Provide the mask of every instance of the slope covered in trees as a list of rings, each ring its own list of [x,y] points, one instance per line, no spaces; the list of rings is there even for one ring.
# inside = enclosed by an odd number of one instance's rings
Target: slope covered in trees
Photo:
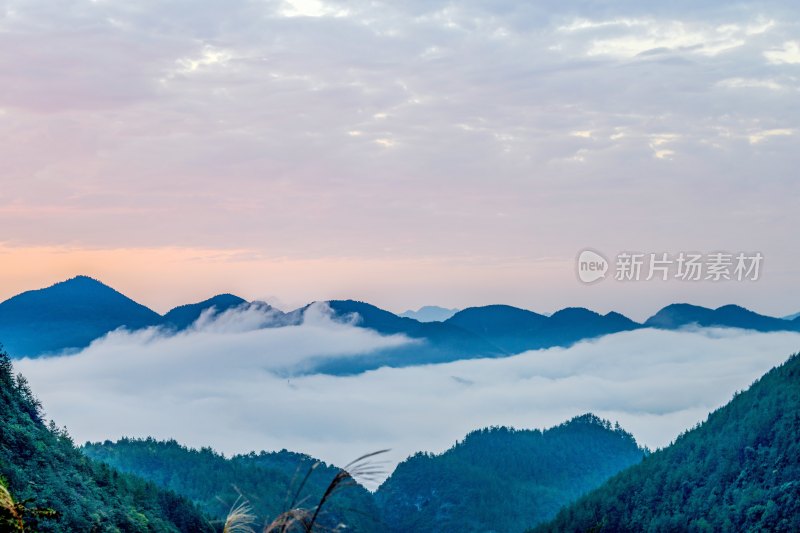
[[[800,355],[794,355],[783,365],[770,371],[745,392],[736,395],[730,403],[710,415],[706,422],[680,436],[672,445],[649,456],[640,464],[621,473],[571,506],[561,511],[553,522],[539,528],[539,532],[586,531],[800,531]]]
[[[222,520],[240,496],[249,502],[256,517],[256,525],[270,522],[287,509],[296,492],[301,491],[294,506],[310,508],[317,504],[339,469],[320,463],[302,486],[303,478],[316,461],[308,456],[287,451],[242,455],[226,458],[207,448],[198,450],[185,447],[174,441],[157,441],[153,439],[122,439],[116,442],[88,443],[82,448],[86,455],[123,471],[135,474],[192,499],[210,516]],[[319,523],[322,529],[332,529],[341,524],[347,525],[347,531],[370,532],[382,531],[377,509],[369,492],[359,485],[353,484],[336,492],[323,508]]]
[[[108,531],[145,532],[195,532],[214,531],[212,525],[191,502],[171,492],[160,489],[153,484],[130,475],[123,474],[103,464],[91,461],[76,449],[66,431],[44,424],[40,407],[23,378],[14,376],[8,356],[0,350],[0,474],[3,480],[0,486],[6,489],[1,495],[6,501],[0,516],[0,527],[10,529],[21,516],[27,529],[45,532]],[[54,517],[49,517],[48,508],[56,512]],[[14,512],[15,505],[23,505],[32,512],[18,507]]]
[[[645,452],[639,448],[630,434],[592,415],[585,415],[545,431],[511,429],[502,427],[475,431],[442,455],[418,454],[401,463],[392,475],[378,490],[376,499],[391,532],[476,532],[480,531],[517,532],[553,517],[560,507],[600,484],[617,472],[641,460]]]

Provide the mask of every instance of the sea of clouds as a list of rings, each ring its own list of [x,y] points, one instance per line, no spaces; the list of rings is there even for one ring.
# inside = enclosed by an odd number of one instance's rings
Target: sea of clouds
[[[664,446],[751,383],[800,348],[800,334],[788,332],[764,333],[731,329],[640,330],[610,335],[564,348],[532,351],[500,359],[481,359],[403,368],[385,368],[352,376],[292,373],[322,359],[360,355],[417,341],[401,336],[382,336],[370,330],[333,320],[325,305],[313,305],[296,325],[273,328],[275,317],[267,310],[254,306],[219,314],[204,314],[189,330],[176,334],[153,328],[135,332],[115,330],[76,355],[16,361],[15,368],[27,376],[50,418],[67,427],[77,442],[117,439],[123,436],[173,438],[192,447],[209,446],[225,454],[286,448],[341,465],[366,452],[388,448],[386,472],[415,451],[443,452],[471,430],[492,425],[509,425],[521,428],[546,428],[588,411],[617,422],[634,434],[640,444],[653,448]]]

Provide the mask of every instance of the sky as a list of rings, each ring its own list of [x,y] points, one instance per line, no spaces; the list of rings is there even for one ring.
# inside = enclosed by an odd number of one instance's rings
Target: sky
[[[203,316],[190,330],[171,336],[158,329],[112,332],[76,355],[16,360],[13,365],[28,378],[48,417],[67,429],[78,444],[127,436],[172,439],[192,447],[209,446],[226,454],[285,449],[306,453],[340,466],[363,454],[388,448],[384,474],[389,475],[399,461],[418,451],[441,453],[476,428],[505,425],[521,428],[547,428],[589,411],[620,424],[642,444],[653,449],[665,446],[777,364],[782,364],[800,345],[799,332],[761,333],[734,329],[664,330],[644,329],[610,335],[564,348],[533,351],[505,358],[465,360],[444,364],[382,369],[345,377],[316,374],[293,375],[289,371],[313,360],[353,356],[414,341],[401,336],[382,337],[373,331],[332,320],[325,305],[310,306],[301,325],[262,329],[273,317],[262,306]]]
[[[291,308],[316,300],[355,297],[397,312],[433,303],[451,308],[502,302],[546,313],[575,304],[642,319],[675,300],[713,306],[736,303],[777,317],[800,311],[800,249],[797,245],[799,169],[800,7],[795,1],[693,2],[444,2],[436,0],[397,2],[241,1],[2,0],[0,16],[0,299],[80,274],[92,275],[160,312],[225,291]],[[757,282],[655,282],[582,284],[575,275],[575,257],[586,247],[604,252],[757,251],[764,255],[763,275]]]

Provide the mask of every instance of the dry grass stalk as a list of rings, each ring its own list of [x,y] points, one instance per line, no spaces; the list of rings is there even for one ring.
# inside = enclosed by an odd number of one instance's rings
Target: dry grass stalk
[[[227,516],[223,529],[223,533],[256,533],[252,526],[256,518],[249,503],[240,496],[233,505]]]

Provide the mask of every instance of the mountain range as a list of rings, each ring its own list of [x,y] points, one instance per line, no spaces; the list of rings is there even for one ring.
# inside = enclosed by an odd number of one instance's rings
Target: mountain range
[[[518,532],[554,517],[560,508],[600,485],[611,476],[641,461],[646,452],[638,446],[630,434],[588,413],[546,430],[517,430],[505,427],[487,428],[473,432],[442,454],[417,453],[400,464],[374,494],[357,485],[340,492],[327,504],[322,530],[331,531],[339,523],[347,525],[346,530],[367,533],[378,532],[463,533],[492,531],[506,533]],[[191,499],[213,520],[222,521],[238,497],[246,498],[260,522],[268,522],[287,507],[286,496],[297,489],[297,479],[310,471],[302,492],[306,501],[317,502],[337,469],[322,463],[310,472],[315,460],[307,456],[286,451],[253,453],[226,458],[207,448],[197,450],[184,447],[174,441],[158,441],[151,439],[122,439],[116,442],[86,443],[81,450],[90,458],[126,473],[138,476]]]
[[[615,312],[601,314],[579,307],[565,308],[549,316],[506,305],[490,305],[463,309],[440,321],[423,321],[389,312],[367,303],[351,300],[326,301],[336,320],[344,321],[385,334],[401,334],[421,342],[365,355],[324,361],[313,371],[337,374],[350,374],[386,366],[402,366],[447,362],[466,358],[507,356],[528,350],[570,345],[582,340],[645,327],[668,329],[688,327],[730,327],[766,331],[800,331],[800,317],[789,320],[762,315],[735,305],[728,305],[713,309],[683,303],[668,305],[641,324]],[[80,350],[96,339],[118,328],[133,330],[155,326],[174,332],[188,329],[204,312],[213,314],[254,304],[271,312],[270,326],[298,324],[306,307],[284,313],[262,302],[250,302],[231,294],[221,294],[200,302],[176,307],[162,316],[97,280],[84,276],[78,276],[47,288],[25,292],[0,303],[0,341],[13,357],[34,357]]]
[[[290,516],[299,517],[300,509],[321,510],[313,531],[351,531],[363,533],[413,531],[426,532],[517,531],[550,518],[562,507],[624,468],[640,461],[644,453],[629,434],[589,414],[544,431],[497,427],[475,431],[442,455],[416,454],[405,461],[373,494],[347,477],[332,490],[332,484],[344,471],[301,454],[288,451],[251,453],[227,458],[208,448],[191,449],[172,441],[126,438],[76,447],[66,431],[44,421],[41,407],[21,374],[15,377],[10,359],[0,351],[0,531],[104,531],[157,532],[254,531],[288,511]],[[254,529],[222,527],[237,503],[245,503]],[[276,528],[269,531],[307,532],[299,522],[286,529]],[[380,462],[368,463],[360,471],[366,475],[380,468]]]
[[[794,355],[698,424],[677,437],[672,444],[653,453],[639,447],[629,433],[589,413],[544,431],[495,427],[476,430],[442,454],[418,453],[404,460],[374,494],[356,485],[337,492],[327,503],[318,526],[366,533],[412,531],[422,533],[520,532],[532,527],[532,532],[741,531],[800,531],[800,355]],[[0,354],[0,488],[20,503],[0,498],[0,529],[21,517],[29,528],[45,531],[104,530],[137,531],[219,531],[233,503],[240,497],[249,502],[257,523],[267,523],[292,500],[312,509],[330,478],[340,471],[307,456],[287,451],[253,453],[226,458],[207,448],[191,450],[173,441],[130,439],[85,445],[77,450],[64,430],[43,425],[39,406],[23,377],[13,375],[8,358]]]
[[[331,529],[345,524],[348,530],[364,532],[516,532],[535,526],[534,532],[567,531],[629,532],[640,531],[768,531],[791,532],[800,530],[800,357],[799,353],[772,370],[668,446],[652,453],[638,447],[629,433],[588,413],[545,431],[492,427],[473,432],[442,454],[417,453],[402,463],[373,495],[357,485],[330,496],[317,525]],[[0,352],[0,531],[222,531],[226,515],[240,495],[251,505],[258,522],[265,523],[292,504],[310,509],[327,494],[326,481],[343,471],[289,451],[254,453],[226,458],[208,449],[192,450],[170,441],[124,439],[75,447],[66,431],[44,421],[41,407],[23,376],[15,375],[8,355]]]
[[[425,322],[444,321],[451,317],[460,310],[458,309],[452,309],[436,306],[424,306],[416,310],[408,310],[398,315],[400,316],[414,319],[421,322]]]

